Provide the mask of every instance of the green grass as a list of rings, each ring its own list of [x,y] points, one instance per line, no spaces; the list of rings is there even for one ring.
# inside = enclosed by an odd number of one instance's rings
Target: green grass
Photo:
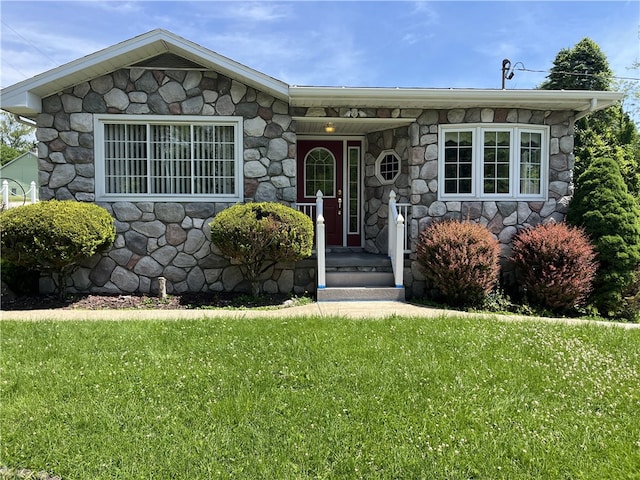
[[[231,478],[261,479],[334,478],[399,479],[640,478],[640,331],[617,328],[454,318],[362,320],[302,318],[283,320],[234,320],[90,322],[1,322],[1,356],[0,465],[54,473],[68,479],[190,479]]]

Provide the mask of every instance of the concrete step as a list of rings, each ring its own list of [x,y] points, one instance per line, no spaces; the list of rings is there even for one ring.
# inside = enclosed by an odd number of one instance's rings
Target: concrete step
[[[366,253],[344,253],[336,254],[328,253],[325,260],[327,270],[332,269],[345,269],[369,271],[378,270],[391,269],[391,260],[385,255],[381,255]]]
[[[327,270],[326,275],[326,281],[327,287],[394,287],[394,276],[392,272],[378,271],[331,271]]]
[[[329,287],[317,289],[317,302],[344,301],[405,301],[405,288],[383,287]]]

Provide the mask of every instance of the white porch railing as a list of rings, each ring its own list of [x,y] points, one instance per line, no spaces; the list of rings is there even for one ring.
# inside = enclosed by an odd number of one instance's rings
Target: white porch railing
[[[317,268],[318,270],[317,275],[318,283],[317,288],[322,289],[326,288],[326,245],[325,222],[323,214],[323,194],[319,189],[316,196],[316,230],[317,254],[318,264]]]
[[[409,242],[409,227],[408,227],[411,223],[411,203],[396,203],[397,210],[402,216],[404,218],[406,235],[403,238],[403,245],[404,253],[411,253]]]
[[[37,188],[35,180],[31,182],[29,190],[25,192],[21,185],[17,182],[13,181],[20,186],[22,193],[20,194],[12,194],[9,187],[9,181],[5,179],[2,181],[2,185],[0,191],[2,195],[2,207],[6,209],[23,205],[28,202],[31,203],[35,203],[38,201],[37,196]],[[17,196],[22,197],[23,201],[11,201],[11,196]]]
[[[317,269],[317,288],[322,289],[326,288],[326,242],[325,223],[323,213],[323,193],[319,190],[316,195],[316,203],[297,203],[297,208],[311,218],[315,218],[316,228],[316,251],[318,264]]]
[[[402,214],[396,202],[396,195],[394,191],[391,191],[389,196],[388,233],[388,255],[391,261],[394,275],[395,288],[403,288],[404,253],[406,249],[406,231],[405,218]],[[406,215],[408,207],[404,209]]]

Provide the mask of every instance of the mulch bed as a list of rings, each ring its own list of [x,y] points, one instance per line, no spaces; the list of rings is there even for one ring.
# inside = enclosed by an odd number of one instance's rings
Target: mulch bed
[[[58,296],[40,295],[31,295],[19,296],[12,300],[2,299],[0,309],[6,311],[16,311],[50,309],[88,309],[92,310],[109,309],[161,309],[165,310],[178,309],[198,309],[231,307],[240,308],[272,307],[285,306],[290,299],[288,295],[265,295],[258,297],[254,297],[245,293],[214,292],[210,293],[194,293],[178,295],[170,295],[163,299],[156,297],[144,295],[70,295],[63,301]]]

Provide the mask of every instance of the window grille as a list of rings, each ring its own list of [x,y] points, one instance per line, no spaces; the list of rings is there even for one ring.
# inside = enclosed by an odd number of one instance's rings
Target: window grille
[[[164,120],[160,121],[124,120],[110,118],[100,119],[97,133],[102,145],[102,168],[96,170],[104,176],[103,196],[148,196],[152,197],[215,196],[234,198],[240,196],[239,165],[241,155],[238,136],[239,120],[233,122]]]

